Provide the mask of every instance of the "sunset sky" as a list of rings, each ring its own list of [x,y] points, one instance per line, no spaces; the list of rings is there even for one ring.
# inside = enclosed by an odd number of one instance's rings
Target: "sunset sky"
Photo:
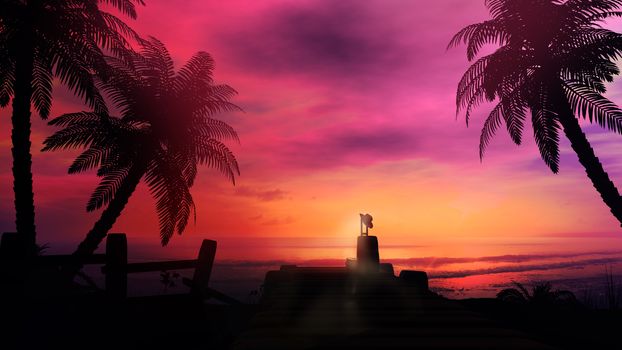
[[[181,236],[175,236],[166,249],[173,250],[205,238],[246,244],[248,256],[266,254],[276,241],[286,245],[306,244],[336,247],[353,243],[358,231],[358,213],[370,212],[376,224],[371,233],[380,236],[381,244],[409,246],[431,242],[456,246],[457,242],[493,239],[500,242],[520,243],[522,239],[584,241],[579,237],[622,237],[622,231],[591,184],[566,141],[562,142],[560,174],[552,174],[541,159],[528,128],[521,147],[514,146],[504,129],[500,129],[481,164],[478,155],[479,134],[488,107],[479,108],[468,129],[462,116],[455,117],[455,86],[468,65],[464,47],[445,51],[453,34],[465,25],[488,18],[484,1],[463,0],[421,1],[408,0],[334,1],[324,0],[216,1],[194,0],[181,1],[149,0],[136,21],[127,20],[141,35],[153,35],[165,43],[179,65],[197,51],[208,51],[216,61],[215,79],[232,86],[240,93],[234,100],[245,112],[217,116],[231,124],[240,134],[241,145],[231,145],[240,163],[241,175],[234,187],[214,170],[202,169],[192,190],[197,206],[197,221]],[[33,114],[33,167],[38,241],[69,250],[79,242],[101,213],[85,211],[86,203],[98,180],[94,173],[67,176],[67,168],[77,152],[41,153],[42,140],[56,130]],[[127,233],[131,241],[157,246],[159,239],[155,204],[142,183],[112,231]],[[0,232],[14,230],[10,142],[10,108],[0,109]],[[621,136],[604,132],[600,127],[583,124],[597,153],[615,183],[622,187]],[[55,88],[53,115],[86,109],[62,87]],[[616,80],[606,96],[622,105],[622,84]],[[463,256],[476,253],[457,251],[442,254]],[[232,242],[223,254],[234,256]],[[616,240],[612,249],[622,249],[622,240]]]

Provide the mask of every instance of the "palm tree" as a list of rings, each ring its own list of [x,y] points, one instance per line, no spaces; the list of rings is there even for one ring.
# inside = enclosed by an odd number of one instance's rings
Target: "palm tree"
[[[614,62],[622,53],[622,35],[601,27],[598,23],[611,16],[622,16],[620,0],[532,0],[528,1],[486,0],[492,18],[484,22],[470,25],[459,31],[449,43],[449,48],[464,42],[467,46],[467,59],[472,62],[484,45],[495,44],[500,46],[496,51],[478,59],[468,68],[457,87],[457,113],[464,109],[467,123],[473,108],[486,100],[497,102],[485,121],[480,138],[480,160],[496,130],[504,123],[512,140],[519,146],[528,110],[530,111],[534,137],[542,158],[554,174],[559,170],[559,130],[562,129],[592,183],[617,220],[622,224],[622,198],[595,154],[579,124],[578,118],[586,119],[616,133],[622,133],[622,110],[604,96],[606,82],[611,82],[620,71]]]
[[[51,108],[53,80],[55,76],[97,111],[106,111],[106,106],[93,81],[91,71],[104,63],[102,48],[116,54],[121,53],[127,45],[124,35],[136,36],[132,30],[118,18],[99,9],[100,3],[107,3],[132,18],[136,18],[135,3],[142,4],[143,0],[0,0],[0,90],[0,107],[6,107],[12,101],[12,147],[16,221],[16,228],[25,243],[34,254],[35,240],[34,197],[32,185],[30,129],[31,103],[42,119],[47,119]]]
[[[576,303],[576,298],[572,292],[564,290],[554,290],[550,282],[537,283],[532,286],[531,292],[529,292],[523,284],[513,281],[515,288],[510,288],[504,289],[497,294],[497,298],[506,302],[521,304],[526,304],[538,307],[547,307],[557,305],[568,305]]]
[[[233,182],[239,171],[236,158],[222,141],[229,139],[238,140],[235,130],[225,123],[211,117],[218,112],[240,109],[229,101],[236,91],[229,86],[215,84],[212,78],[214,62],[210,55],[199,51],[175,74],[171,57],[162,43],[153,38],[142,42],[141,53],[130,53],[130,62],[112,57],[108,58],[107,80],[99,82],[100,89],[107,94],[122,117],[113,117],[97,112],[82,112],[63,115],[51,121],[51,125],[65,127],[45,140],[44,151],[73,148],[86,148],[75,160],[69,169],[69,173],[77,173],[97,168],[97,175],[102,178],[87,204],[87,210],[91,211],[106,206],[101,216],[73,254],[77,256],[92,254],[120,215],[139,182],[144,178],[155,200],[159,219],[161,243],[166,246],[175,230],[182,234],[195,207],[190,191],[197,173],[197,165],[204,164],[219,170]]]

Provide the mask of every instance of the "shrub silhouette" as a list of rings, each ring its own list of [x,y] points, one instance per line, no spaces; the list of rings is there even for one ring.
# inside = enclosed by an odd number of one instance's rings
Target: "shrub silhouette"
[[[554,290],[550,282],[543,282],[534,284],[530,291],[522,284],[518,282],[513,282],[514,288],[510,288],[504,289],[497,294],[497,298],[505,302],[517,304],[528,305],[536,307],[547,307],[563,305],[571,305],[576,304],[577,301],[575,296],[572,292],[564,290]]]

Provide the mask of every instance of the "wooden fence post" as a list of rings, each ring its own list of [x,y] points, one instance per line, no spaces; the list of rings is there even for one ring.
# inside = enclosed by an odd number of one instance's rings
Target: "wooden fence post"
[[[4,281],[23,281],[24,277],[28,275],[26,272],[28,265],[32,263],[32,261],[28,261],[26,251],[27,251],[25,241],[22,235],[16,232],[4,232],[0,240],[0,275],[3,276]],[[23,291],[17,291],[18,294]]]
[[[202,294],[207,290],[209,283],[217,246],[217,242],[212,240],[204,239],[199,252],[198,259],[193,276],[192,293]]]
[[[24,254],[25,248],[24,240],[21,235],[16,232],[4,232],[0,240],[0,258],[13,259],[24,258]]]
[[[107,234],[106,245],[106,260],[105,279],[106,293],[111,297],[117,299],[123,299],[127,297],[127,239],[125,234],[121,233]]]

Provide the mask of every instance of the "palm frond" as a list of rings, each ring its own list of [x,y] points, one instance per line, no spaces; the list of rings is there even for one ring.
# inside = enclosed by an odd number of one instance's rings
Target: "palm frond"
[[[579,18],[584,20],[583,24],[590,24],[596,21],[604,19],[608,17],[619,16],[620,11],[615,11],[622,6],[622,1],[618,0],[569,0],[564,4],[572,14],[574,18]]]
[[[498,19],[492,19],[480,23],[472,24],[466,27],[465,27],[452,37],[447,47],[448,49],[459,45],[463,43],[467,45],[467,58],[469,61],[473,60],[481,48],[486,44],[495,44],[502,45],[506,43],[509,39],[508,33],[504,29]]]
[[[229,148],[218,140],[199,137],[196,140],[196,153],[199,164],[204,164],[219,171],[235,184],[235,176],[240,174],[239,167],[237,160]]]
[[[145,5],[145,2],[142,0],[97,0],[103,3],[110,4],[129,17],[133,19],[137,19],[136,5]]]
[[[581,84],[573,82],[565,82],[563,85],[567,97],[573,111],[577,115],[588,120],[592,123],[596,122],[600,126],[617,133],[622,133],[622,109],[599,93],[595,92]]]
[[[6,107],[9,103],[13,95],[14,75],[14,65],[12,61],[8,59],[0,61],[0,107]]]
[[[52,151],[62,149],[66,149],[88,147],[100,135],[92,129],[97,126],[96,124],[90,125],[82,124],[80,125],[72,125],[58,131],[45,139],[42,151]]]
[[[467,125],[472,109],[486,100],[493,101],[498,96],[509,93],[501,91],[500,87],[507,84],[506,82],[515,79],[519,81],[524,80],[526,74],[517,69],[520,65],[516,56],[520,57],[520,53],[506,47],[502,47],[491,54],[478,59],[475,63],[470,66],[461,79],[458,85],[456,96],[456,114],[459,114],[461,109],[465,109],[466,113],[465,117]]]
[[[41,58],[34,61],[32,87],[32,96],[31,98],[33,105],[43,120],[47,119],[50,112],[52,101],[52,93],[53,85],[52,68],[47,60]]]
[[[227,140],[233,140],[239,142],[240,141],[237,133],[234,128],[225,122],[217,119],[207,117],[209,118],[202,118],[200,122],[196,123],[197,132],[204,137],[212,138],[220,141]]]
[[[188,158],[185,162],[183,162],[184,166],[182,169],[182,175],[184,178],[188,187],[192,187],[196,178],[198,171],[198,164],[193,157],[194,153],[184,155]]]
[[[540,86],[539,93],[534,104],[530,106],[532,115],[532,124],[534,132],[534,137],[542,158],[553,173],[557,173],[559,169],[559,124],[557,120],[557,113],[553,111],[552,107],[550,103],[546,89]]]
[[[487,44],[497,44],[501,46],[509,40],[509,37],[505,30],[499,25],[498,21],[494,20],[490,20],[482,23],[472,33],[468,38],[467,49],[467,58],[469,61],[473,60],[483,46]]]
[[[96,210],[109,203],[113,198],[115,194],[121,185],[126,179],[130,170],[129,168],[119,168],[121,169],[111,170],[105,175],[91,195],[86,208],[88,212]]]
[[[33,30],[35,50],[37,54],[35,58],[35,67],[46,67],[78,96],[97,111],[106,112],[106,106],[93,81],[93,71],[100,71],[105,64],[103,58],[102,47],[111,52],[119,54],[128,50],[129,46],[125,36],[131,36],[133,31],[119,19],[99,9],[100,0],[95,1],[77,1],[55,2],[53,6],[44,6],[36,7],[36,13],[32,14],[36,19]],[[46,96],[49,92],[48,84],[39,84],[39,91],[36,84],[33,86],[36,98],[33,102],[45,119],[49,109]],[[119,1],[105,1],[125,13],[134,16],[135,12],[135,4],[143,1]],[[34,71],[35,79],[46,81],[44,70]],[[27,25],[18,20],[10,23],[15,26]],[[22,4],[18,7],[27,5]]]
[[[94,112],[86,112],[82,112],[70,113],[64,114],[58,117],[51,120],[48,124],[54,126],[61,127],[92,122],[97,123],[101,120],[102,116],[101,114]]]
[[[171,87],[171,83],[175,76],[174,67],[174,63],[168,51],[163,43],[154,37],[149,37],[149,38],[141,41],[142,49],[140,53],[141,55],[135,58],[140,61],[136,62],[135,63],[138,69],[149,79],[153,79],[154,81],[151,88],[162,89],[167,89]],[[158,93],[164,93],[164,91],[158,91]]]
[[[128,25],[123,21],[117,17],[109,13],[102,11],[98,12],[102,17],[109,30],[108,32],[110,36],[114,36],[117,44],[126,44],[125,38],[131,39],[135,41],[140,41],[141,37]],[[107,48],[113,48],[116,46],[108,45]],[[128,46],[122,45],[127,51]]]
[[[466,108],[475,104],[476,106],[475,100],[483,101],[483,83],[484,73],[491,55],[489,55],[481,58],[471,65],[463,75],[459,83],[458,84],[456,96],[456,115],[458,115],[461,109]]]
[[[498,103],[493,109],[490,113],[485,122],[481,132],[480,138],[479,151],[480,161],[482,161],[486,150],[491,141],[494,136],[496,131],[501,125],[502,121],[501,114],[502,104]]]
[[[175,157],[168,153],[160,150],[157,155],[149,165],[147,171],[145,178],[153,197],[156,199],[156,208],[159,220],[161,242],[163,246],[167,245],[176,229],[179,234],[183,232],[187,224],[191,211],[195,211],[194,203],[188,187],[178,165],[178,161]]]
[[[210,117],[218,113],[242,111],[240,107],[229,101],[230,97],[238,93],[236,91],[225,85],[217,85],[219,86],[205,88],[206,93],[215,93],[212,95],[202,96],[195,100],[196,104],[194,109],[196,114],[203,117]]]
[[[101,95],[95,83],[95,77],[91,70],[91,63],[83,58],[85,57],[80,57],[74,52],[69,52],[64,48],[54,48],[52,60],[51,64],[54,68],[54,74],[64,84],[78,97],[83,100],[98,113],[107,113],[107,107],[104,99]],[[97,65],[101,67],[104,63],[102,55],[102,59]],[[80,50],[79,55],[85,54],[87,50]],[[74,49],[72,46],[67,48]],[[93,61],[97,60],[93,57]]]
[[[205,52],[199,52],[194,55],[188,61],[178,72],[174,82],[175,87],[178,92],[190,91],[194,88],[203,88],[208,87],[213,84],[212,74],[215,65],[212,56]]]
[[[73,162],[70,166],[68,170],[69,174],[84,172],[97,167],[100,165],[110,151],[108,149],[95,147],[90,147],[81,153]]]
[[[65,149],[87,147],[94,145],[100,148],[107,147],[116,147],[125,146],[130,152],[138,146],[136,142],[143,137],[149,132],[143,124],[131,121],[127,122],[116,118],[109,117],[93,112],[78,112],[63,115],[48,122],[51,125],[64,127],[47,138],[44,142],[44,147],[41,151],[51,151],[61,149]]]
[[[526,117],[526,105],[524,101],[525,90],[528,88],[528,82],[519,82],[513,89],[502,96],[500,102],[503,106],[502,113],[506,126],[506,128],[513,142],[517,145],[521,144],[523,128],[524,128],[524,121]]]
[[[129,61],[115,57],[106,57],[107,66],[103,73],[104,77],[98,81],[98,86],[107,96],[115,107],[123,116],[136,115],[139,102],[141,98],[141,92],[148,84],[138,72],[134,64],[134,58]],[[128,52],[128,56],[135,58],[137,54]]]

